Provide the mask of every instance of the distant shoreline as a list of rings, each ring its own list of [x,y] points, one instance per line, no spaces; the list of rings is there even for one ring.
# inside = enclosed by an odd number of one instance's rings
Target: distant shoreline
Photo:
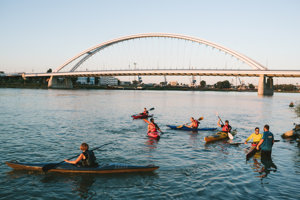
[[[63,89],[66,90],[88,90],[92,89],[95,90],[146,90],[175,91],[209,91],[230,92],[257,92],[257,89],[250,90],[250,89],[243,90],[231,89],[225,89],[205,88],[201,88],[181,87],[150,87],[138,88],[134,86],[106,86],[86,85],[76,85],[71,89]],[[26,85],[20,84],[0,84],[0,88],[9,88],[30,89],[49,89],[47,85],[43,84],[24,84]],[[279,93],[300,93],[299,91],[275,91],[274,89],[274,92]]]

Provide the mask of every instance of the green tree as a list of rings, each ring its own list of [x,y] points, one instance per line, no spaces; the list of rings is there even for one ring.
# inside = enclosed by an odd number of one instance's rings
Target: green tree
[[[255,89],[255,86],[253,84],[249,84],[248,86],[250,90],[251,88],[251,90]]]
[[[134,85],[138,85],[139,82],[137,80],[133,80],[132,83]]]
[[[220,89],[227,89],[231,88],[231,85],[229,81],[227,80],[223,81],[220,81],[215,84],[214,85],[215,88]]]
[[[201,88],[205,88],[206,86],[206,81],[203,80],[200,82],[200,86]]]

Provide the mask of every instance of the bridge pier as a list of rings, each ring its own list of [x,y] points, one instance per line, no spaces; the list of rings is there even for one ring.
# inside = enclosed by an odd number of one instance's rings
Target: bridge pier
[[[258,90],[258,95],[265,96],[272,96],[274,92],[273,87],[273,77],[268,77],[264,75],[260,75],[259,79]]]
[[[72,89],[73,87],[73,86],[72,82],[70,78],[63,77],[51,76],[48,82],[48,88],[61,89]]]

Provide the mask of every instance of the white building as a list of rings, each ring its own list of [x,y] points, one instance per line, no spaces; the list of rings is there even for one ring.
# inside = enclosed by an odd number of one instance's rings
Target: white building
[[[117,78],[110,76],[102,76],[100,77],[99,78],[99,85],[109,85],[114,86],[119,84],[119,80]]]

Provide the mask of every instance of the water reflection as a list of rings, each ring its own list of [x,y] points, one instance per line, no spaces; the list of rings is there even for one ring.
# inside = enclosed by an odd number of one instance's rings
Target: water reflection
[[[260,172],[261,176],[259,177],[264,178],[266,178],[268,174],[272,171],[275,172],[277,171],[277,167],[274,163],[272,159],[261,159],[261,162],[263,165]]]
[[[158,141],[159,143],[159,138],[148,138],[146,142],[145,141],[146,146],[150,149],[156,149],[157,147]]]
[[[274,160],[270,159],[261,158],[260,154],[258,154],[256,153],[253,157],[253,162],[251,166],[254,172],[259,173],[259,175],[255,177],[257,177],[261,178],[261,181],[269,175],[271,171],[275,172],[277,171],[277,167],[273,161]],[[262,182],[261,182],[262,184],[264,183]],[[259,160],[260,158],[260,162]]]

